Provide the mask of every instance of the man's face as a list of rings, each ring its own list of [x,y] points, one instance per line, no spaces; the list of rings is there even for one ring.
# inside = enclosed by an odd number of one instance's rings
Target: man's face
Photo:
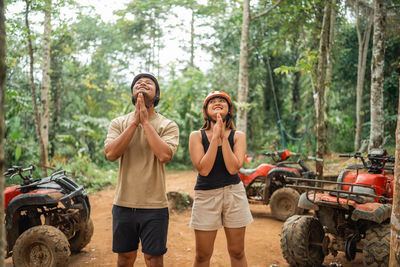
[[[144,77],[138,80],[133,87],[132,94],[137,100],[139,94],[141,93],[143,95],[146,106],[151,106],[154,98],[156,94],[156,86],[154,82],[150,78]]]

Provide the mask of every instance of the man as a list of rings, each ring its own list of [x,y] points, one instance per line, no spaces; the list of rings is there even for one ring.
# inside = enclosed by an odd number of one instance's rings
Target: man
[[[179,140],[179,129],[175,122],[171,121],[154,111],[154,107],[158,104],[160,97],[160,88],[156,77],[149,73],[140,73],[134,77],[131,87],[132,101],[135,106],[135,111],[126,115],[117,118],[111,121],[105,143],[105,151],[107,159],[111,161],[119,160],[119,171],[113,209],[113,252],[118,253],[118,266],[133,266],[136,259],[138,246],[140,239],[145,260],[147,266],[163,266],[163,256],[167,250],[166,246],[169,215],[165,184],[165,163],[171,159],[177,148]]]

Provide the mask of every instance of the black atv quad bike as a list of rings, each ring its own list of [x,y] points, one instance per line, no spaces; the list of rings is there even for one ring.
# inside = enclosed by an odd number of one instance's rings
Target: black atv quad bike
[[[11,179],[17,175],[23,179],[22,185],[15,185],[5,188],[4,194],[5,204],[5,221],[7,245],[7,258],[12,255],[14,266],[42,266],[51,267],[66,266],[71,252],[78,252],[89,243],[93,234],[93,223],[90,217],[90,205],[86,190],[67,177],[64,170],[54,172],[51,176],[36,180],[31,177],[35,168],[32,164],[28,169],[17,166],[8,169],[4,175]]]

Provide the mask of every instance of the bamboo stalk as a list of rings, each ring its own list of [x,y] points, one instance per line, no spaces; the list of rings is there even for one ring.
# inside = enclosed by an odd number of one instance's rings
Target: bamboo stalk
[[[395,157],[394,180],[394,184],[393,203],[391,219],[391,230],[390,253],[389,266],[391,267],[400,266],[400,189],[399,185],[400,177],[400,76],[399,79],[399,97],[398,112],[396,134],[396,148]]]

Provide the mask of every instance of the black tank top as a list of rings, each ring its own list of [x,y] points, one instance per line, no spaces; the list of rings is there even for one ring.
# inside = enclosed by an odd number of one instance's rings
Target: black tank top
[[[219,188],[229,185],[238,184],[240,181],[238,174],[231,175],[226,168],[224,161],[222,150],[222,146],[218,146],[216,158],[213,166],[210,172],[207,176],[203,176],[198,173],[197,182],[194,189],[197,190],[207,190]],[[204,130],[200,130],[202,137],[202,142],[204,149],[205,154],[208,149],[210,144],[206,134]],[[232,150],[234,146],[234,138],[235,130],[231,130],[228,140]]]

